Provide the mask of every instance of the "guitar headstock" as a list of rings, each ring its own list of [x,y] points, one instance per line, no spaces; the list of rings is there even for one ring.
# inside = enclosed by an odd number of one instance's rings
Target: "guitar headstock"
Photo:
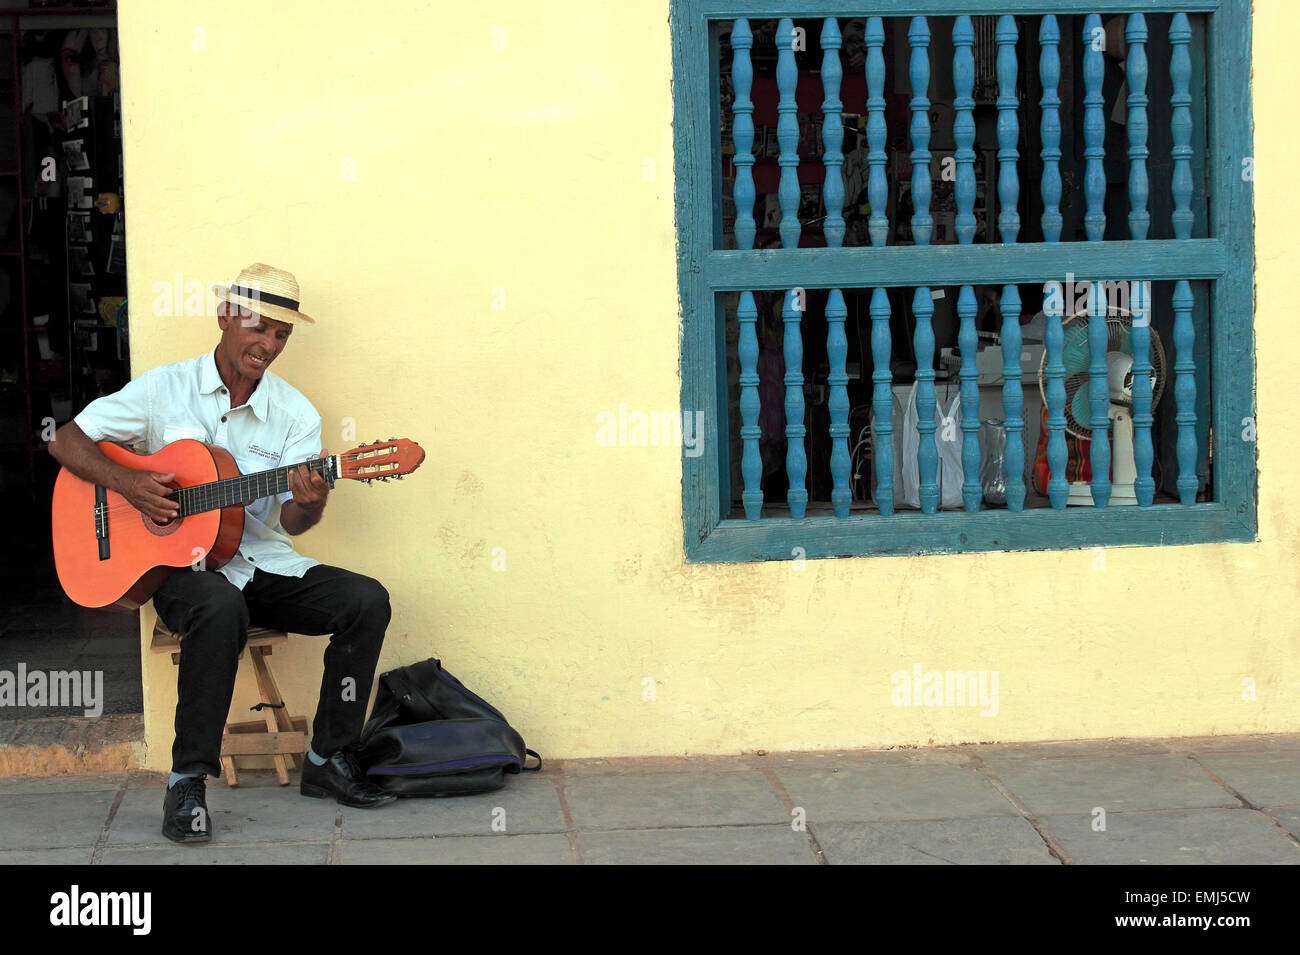
[[[368,445],[363,444],[349,451],[337,454],[338,468],[337,478],[358,480],[368,483],[374,480],[400,479],[418,468],[425,458],[425,452],[417,443],[405,438],[391,438],[386,441],[376,441]]]

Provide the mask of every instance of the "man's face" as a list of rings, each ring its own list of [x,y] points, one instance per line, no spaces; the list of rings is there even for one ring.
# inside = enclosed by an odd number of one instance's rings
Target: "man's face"
[[[244,310],[242,316],[239,307],[225,304],[217,318],[223,333],[219,347],[230,364],[246,377],[258,380],[285,347],[293,328],[291,324],[261,316]]]

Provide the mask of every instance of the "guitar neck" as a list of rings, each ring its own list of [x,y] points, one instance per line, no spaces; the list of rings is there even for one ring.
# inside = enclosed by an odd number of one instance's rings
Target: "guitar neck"
[[[180,517],[212,510],[247,504],[263,498],[289,491],[288,475],[302,465],[294,464],[179,489],[170,496],[180,504]],[[311,472],[319,474],[332,486],[339,475],[339,456],[332,455],[325,458],[318,458],[303,462]]]

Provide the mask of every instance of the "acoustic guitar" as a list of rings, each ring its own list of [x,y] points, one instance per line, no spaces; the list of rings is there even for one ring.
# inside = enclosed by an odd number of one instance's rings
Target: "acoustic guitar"
[[[111,461],[133,469],[176,474],[169,497],[179,503],[179,515],[162,523],[144,515],[118,493],[86,481],[63,469],[56,479],[52,503],[53,548],[58,578],[69,598],[83,607],[135,609],[148,600],[169,575],[184,566],[216,570],[236,554],[244,532],[245,504],[289,490],[288,475],[298,464],[242,475],[232,455],[223,448],[183,438],[150,455],[139,455],[108,441],[96,445]],[[393,438],[303,463],[333,486],[336,480],[385,481],[412,473],[423,461],[426,453],[413,441]]]

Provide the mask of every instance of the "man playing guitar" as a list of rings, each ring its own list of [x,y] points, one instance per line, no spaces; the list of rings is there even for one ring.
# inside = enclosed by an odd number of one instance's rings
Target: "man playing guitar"
[[[310,635],[329,634],[318,706],[300,786],[301,794],[365,808],[387,804],[397,798],[370,783],[351,752],[362,729],[376,666],[391,613],[388,593],[377,580],[297,554],[290,539],[320,522],[330,489],[325,479],[302,464],[288,475],[289,491],[248,504],[238,553],[218,570],[195,569],[173,572],[152,597],[163,624],[182,634],[171,776],[164,800],[163,834],[177,843],[209,842],[212,834],[206,804],[205,776],[220,775],[220,741],[232,698],[238,662],[250,624]],[[179,513],[170,483],[176,475],[127,468],[108,459],[95,442],[142,443],[150,454],[178,439],[193,438],[229,450],[245,473],[321,457],[321,416],[302,394],[267,369],[285,348],[295,325],[315,323],[299,309],[299,286],[293,274],[259,263],[245,269],[231,287],[217,289],[220,339],[212,353],[145,372],[114,394],[97,399],[57,432],[49,450],[59,463],[78,477],[118,492],[146,517],[165,523]]]

